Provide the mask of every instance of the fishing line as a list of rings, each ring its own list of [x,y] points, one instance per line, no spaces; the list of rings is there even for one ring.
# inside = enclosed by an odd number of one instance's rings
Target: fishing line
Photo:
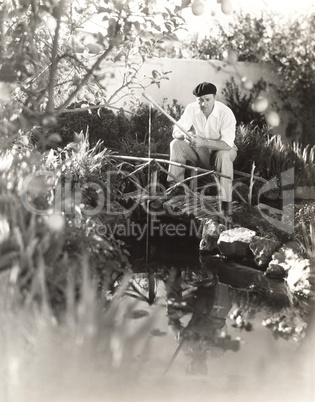
[[[151,221],[151,217],[149,209],[150,207],[150,200],[146,200],[146,209],[147,215],[146,224],[147,228],[146,233],[146,261],[147,267],[149,263],[150,245],[150,241]],[[152,105],[150,101],[149,106],[149,111],[148,132],[148,157],[150,160],[151,156],[151,144],[152,122]],[[148,168],[148,177],[149,191],[149,195],[151,195],[151,164],[149,161]]]
[[[155,300],[156,296],[155,291],[155,281],[154,272],[150,265],[150,238],[151,234],[152,218],[150,210],[150,200],[146,200],[146,205],[147,218],[146,222],[147,226],[146,237],[146,264],[148,275],[149,288],[148,293],[149,304],[153,304]],[[152,105],[150,101],[149,108],[149,116],[148,139],[148,157],[150,161],[151,155],[151,146],[152,124]],[[151,162],[149,162],[148,167],[148,177],[149,191],[149,195],[152,195],[151,170]]]

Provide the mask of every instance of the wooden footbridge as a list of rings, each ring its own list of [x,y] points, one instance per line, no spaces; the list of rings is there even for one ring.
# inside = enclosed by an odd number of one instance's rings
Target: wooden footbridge
[[[118,201],[123,204],[132,201],[146,206],[147,210],[159,216],[163,215],[185,221],[194,219],[198,221],[222,214],[221,202],[220,185],[219,181],[220,177],[230,178],[216,171],[171,161],[167,159],[151,157],[142,157],[122,155],[111,155],[110,158],[114,161],[123,161],[117,166],[124,179],[130,179],[136,188],[134,191],[124,193],[118,196]],[[167,169],[169,165],[185,168],[189,174],[187,178],[179,182],[169,173]],[[266,180],[253,174],[253,170],[250,174],[234,170],[234,174],[249,180],[249,192],[255,179],[265,184]],[[160,177],[161,173],[171,176],[176,184],[167,190],[160,182]],[[208,178],[208,176],[215,194],[207,194],[204,190],[203,186],[198,187],[199,178],[203,180]],[[234,185],[233,191],[237,195],[241,202],[247,202]],[[177,194],[173,191],[178,187],[183,187],[184,194]],[[140,173],[147,178],[146,183],[140,183],[139,178]],[[128,170],[122,169],[126,163]]]

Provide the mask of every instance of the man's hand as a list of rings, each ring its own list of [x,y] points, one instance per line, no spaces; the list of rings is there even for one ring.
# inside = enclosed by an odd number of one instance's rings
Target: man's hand
[[[180,140],[184,140],[186,136],[182,131],[181,132],[177,132],[173,134],[173,137],[176,139]]]
[[[174,133],[173,137],[176,139],[181,140],[185,140],[189,142],[190,142],[192,137],[196,135],[195,134],[194,131],[188,131],[186,132],[190,134],[190,136],[186,135],[183,131],[179,132]]]
[[[206,140],[203,138],[199,136],[194,135],[191,139],[191,141],[190,142],[192,147],[196,148],[206,146]]]

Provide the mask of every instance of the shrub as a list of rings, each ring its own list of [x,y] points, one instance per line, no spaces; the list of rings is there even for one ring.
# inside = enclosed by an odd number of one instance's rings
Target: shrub
[[[50,128],[50,132],[58,132],[62,138],[62,142],[59,144],[61,148],[73,141],[74,133],[80,133],[88,128],[90,145],[95,146],[98,141],[102,141],[103,146],[114,150],[123,154],[147,156],[148,152],[149,134],[149,119],[150,107],[146,104],[142,104],[131,114],[127,115],[122,108],[116,113],[109,109],[103,108],[86,111],[78,111],[64,113],[58,117],[57,124]],[[168,153],[169,146],[172,136],[173,123],[167,117],[157,110],[153,108],[151,110],[151,152]],[[183,112],[183,107],[174,99],[170,104],[164,99],[162,106],[169,114],[177,120]],[[70,109],[80,108],[83,103],[72,104]]]
[[[123,131],[128,125],[128,120],[123,111],[119,111],[118,116],[110,109],[103,108],[84,111],[70,112],[71,109],[79,108],[85,103],[81,103],[76,103],[71,105],[68,112],[62,114],[58,117],[57,124],[50,128],[51,132],[55,132],[59,133],[62,139],[60,146],[62,147],[73,141],[74,133],[79,133],[82,131],[86,131],[88,126],[90,145],[93,147],[99,140],[103,141],[105,146],[110,148],[114,146]]]

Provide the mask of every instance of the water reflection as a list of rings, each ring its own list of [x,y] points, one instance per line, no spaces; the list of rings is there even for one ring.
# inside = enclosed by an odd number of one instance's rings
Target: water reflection
[[[308,304],[294,297],[289,293],[285,283],[268,279],[260,271],[245,267],[235,266],[230,262],[222,261],[214,256],[208,256],[200,255],[198,263],[189,265],[179,264],[155,264],[154,269],[150,267],[149,273],[135,274],[133,284],[133,290],[138,289],[138,293],[149,305],[153,303],[165,306],[164,314],[177,346],[172,356],[166,357],[166,374],[175,362],[185,357],[185,373],[195,375],[204,375],[209,372],[208,368],[209,362],[216,358],[221,358],[229,351],[236,352],[262,340],[270,343],[270,337],[268,333],[276,340],[280,338],[291,341],[288,349],[293,350],[301,343],[307,326]],[[230,354],[224,361],[229,360],[233,356]],[[244,335],[253,330],[253,335]]]
[[[189,358],[189,362],[186,368],[185,372],[192,375],[201,374],[207,374],[208,370],[207,365],[207,358],[216,358],[221,357],[226,350],[238,351],[240,345],[238,339],[233,339],[227,333],[226,319],[232,306],[228,285],[220,284],[216,270],[209,270],[205,264],[201,264],[200,269],[196,270],[183,270],[174,267],[170,270],[169,275],[165,282],[167,302],[167,313],[169,325],[172,329],[179,346]]]

